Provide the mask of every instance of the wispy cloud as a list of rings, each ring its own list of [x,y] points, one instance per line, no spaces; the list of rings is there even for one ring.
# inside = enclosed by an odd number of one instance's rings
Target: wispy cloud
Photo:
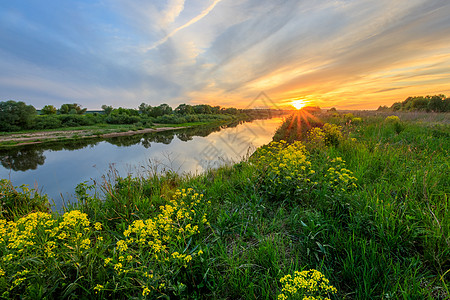
[[[168,39],[172,37],[180,31],[196,23],[202,19],[210,13],[218,3],[222,1],[223,0],[214,0],[212,4],[204,10],[198,15],[190,20],[184,24],[178,27],[169,33],[164,37],[148,48],[147,50],[152,50],[166,42]]]

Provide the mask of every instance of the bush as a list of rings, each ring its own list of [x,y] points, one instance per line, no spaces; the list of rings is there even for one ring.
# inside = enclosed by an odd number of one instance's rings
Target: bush
[[[391,126],[396,134],[400,134],[401,132],[405,130],[405,126],[403,122],[402,123],[398,116],[393,115],[391,116],[386,117],[385,122],[389,126]]]
[[[132,124],[136,123],[140,121],[140,117],[138,116],[134,116],[126,114],[112,114],[106,117],[106,122],[110,124]]]
[[[341,131],[342,127],[333,124],[325,123],[322,128],[317,127],[310,130],[308,134],[308,138],[309,142],[315,145],[315,147],[319,148],[322,146],[338,146],[342,140],[343,136]]]
[[[352,118],[351,122],[354,124],[358,124],[362,123],[362,118],[357,117],[353,117],[355,118]]]
[[[155,118],[155,123],[170,124],[180,124],[188,122],[184,116],[176,115],[165,115]]]
[[[60,115],[58,116],[60,120],[63,127],[70,127],[87,126],[95,124],[95,123],[92,119],[82,115],[74,114],[63,114],[65,115]]]
[[[34,129],[42,130],[43,129],[49,129],[60,128],[62,125],[61,120],[55,115],[41,115],[43,116],[38,116],[35,120],[35,122],[33,128]]]

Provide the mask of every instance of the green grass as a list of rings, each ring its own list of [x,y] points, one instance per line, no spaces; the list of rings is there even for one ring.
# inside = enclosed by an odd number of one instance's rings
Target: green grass
[[[81,221],[66,231],[73,234],[82,233],[79,239],[67,241],[56,240],[55,257],[47,257],[40,247],[24,246],[25,254],[7,247],[4,240],[0,244],[0,268],[5,272],[0,281],[0,290],[4,297],[41,298],[139,298],[276,299],[283,287],[280,279],[297,271],[313,269],[320,271],[338,291],[330,299],[448,299],[450,274],[450,201],[449,124],[431,119],[426,122],[399,117],[404,129],[398,133],[392,125],[384,121],[386,116],[363,115],[361,121],[350,123],[338,116],[321,116],[324,123],[332,121],[343,126],[341,135],[331,145],[320,141],[320,134],[314,140],[304,135],[302,144],[263,147],[247,161],[207,172],[198,176],[179,175],[172,173],[157,175],[151,172],[145,177],[121,178],[112,173],[105,177],[105,182],[97,187],[81,183],[76,190],[78,202],[69,207],[67,211],[81,210],[92,224],[82,228]],[[191,219],[180,218],[169,228],[158,227],[160,235],[167,234],[169,240],[158,258],[152,257],[154,248],[130,242],[127,250],[121,251],[118,241],[127,240],[126,229],[140,220],[155,220],[168,209],[162,205],[172,205],[177,212],[187,205]],[[17,222],[24,213],[10,205],[4,217]],[[199,228],[197,233],[179,236],[179,228],[186,230],[188,221]],[[40,243],[56,238],[40,232],[33,241]],[[187,263],[171,254],[175,253],[193,256]],[[184,196],[176,196],[177,189],[190,189],[194,191]],[[198,205],[190,195],[195,192],[204,196]],[[54,212],[55,225],[62,223],[64,217]],[[87,238],[91,242],[88,249],[81,247]],[[95,222],[102,223],[102,231],[94,228]],[[184,203],[170,201],[182,197]],[[36,204],[25,212],[37,210]],[[13,260],[7,260],[8,254],[13,254]],[[105,264],[105,258],[111,258],[111,262]],[[207,223],[201,222],[206,213]]]

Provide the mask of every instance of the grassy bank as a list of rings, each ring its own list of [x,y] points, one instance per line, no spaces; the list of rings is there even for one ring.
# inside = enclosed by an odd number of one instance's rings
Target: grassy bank
[[[0,251],[0,292],[4,298],[19,297],[35,299],[50,298],[127,298],[292,299],[375,299],[447,299],[449,295],[450,264],[449,165],[450,127],[440,122],[420,122],[385,116],[349,116],[329,114],[321,117],[315,129],[304,131],[304,118],[292,117],[276,134],[277,141],[261,148],[246,161],[193,177],[168,173],[160,177],[149,171],[148,176],[137,178],[119,178],[110,173],[100,186],[79,185],[76,191],[78,200],[64,215],[52,214],[45,205],[46,199],[31,191],[12,187],[6,180],[1,183],[2,209]],[[97,188],[105,195],[99,198],[88,191]],[[291,143],[283,142],[285,136],[294,137]],[[298,136],[291,130],[307,132]]]
[[[182,128],[190,128],[202,126],[217,126],[242,120],[238,118],[230,118],[225,120],[214,120],[199,122],[192,122],[176,124],[154,124],[145,126],[130,124],[99,124],[87,126],[81,126],[62,128],[56,130],[31,130],[9,133],[0,133],[0,148],[9,148],[26,144],[47,143],[74,141],[82,139],[106,138],[114,136],[141,134],[145,133],[170,130]]]

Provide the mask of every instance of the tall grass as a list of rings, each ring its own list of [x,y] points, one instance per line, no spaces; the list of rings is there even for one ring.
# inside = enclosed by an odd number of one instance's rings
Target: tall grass
[[[99,186],[80,184],[76,191],[79,202],[69,207],[64,215],[32,214],[36,207],[24,212],[10,206],[6,208],[11,221],[2,221],[3,238],[0,242],[1,292],[3,297],[42,298],[122,298],[293,299],[307,297],[339,299],[449,299],[450,235],[449,195],[450,191],[449,138],[450,126],[437,122],[418,122],[398,117],[403,129],[399,133],[385,116],[357,116],[361,121],[351,122],[352,116],[330,116],[321,119],[323,123],[333,122],[340,126],[326,125],[302,133],[302,142],[275,142],[261,148],[246,161],[207,172],[198,176],[183,176],[172,173],[159,175],[154,172],[139,178],[110,176]],[[38,220],[27,227],[24,220]],[[102,194],[90,191],[101,188]]]

